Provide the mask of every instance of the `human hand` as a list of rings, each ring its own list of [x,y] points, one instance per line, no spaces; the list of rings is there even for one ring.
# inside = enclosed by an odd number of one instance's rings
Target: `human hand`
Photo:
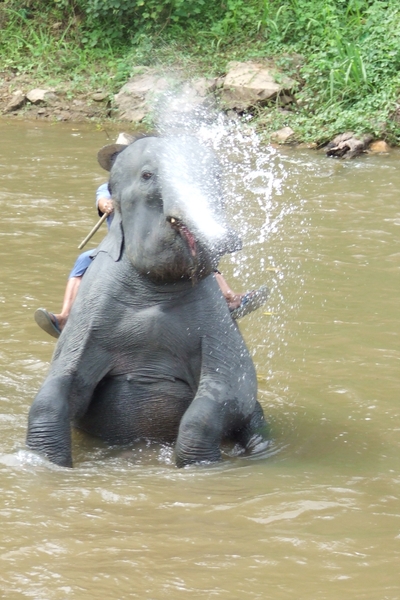
[[[100,197],[98,201],[98,208],[101,213],[106,214],[110,214],[114,211],[113,203],[112,199],[104,197]]]

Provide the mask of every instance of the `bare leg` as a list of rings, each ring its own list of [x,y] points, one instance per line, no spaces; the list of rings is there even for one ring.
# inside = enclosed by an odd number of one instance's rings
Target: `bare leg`
[[[64,296],[62,308],[60,313],[54,315],[58,322],[60,330],[64,328],[68,318],[79,288],[82,279],[82,275],[78,277],[72,277],[68,280]]]
[[[223,295],[227,303],[230,310],[232,310],[239,307],[240,305],[243,294],[238,294],[232,291],[228,284],[224,278],[221,273],[215,272],[215,277]]]
[[[233,292],[224,278],[219,272],[215,272],[215,277],[218,283],[222,293],[227,303],[233,319],[235,320],[242,317],[259,308],[266,302],[269,295],[269,289],[265,286],[261,286],[259,289],[240,294]]]
[[[43,308],[38,308],[35,312],[34,317],[36,322],[40,328],[53,337],[58,338],[67,321],[81,282],[82,276],[69,277],[64,296],[63,305],[60,314],[54,314]]]

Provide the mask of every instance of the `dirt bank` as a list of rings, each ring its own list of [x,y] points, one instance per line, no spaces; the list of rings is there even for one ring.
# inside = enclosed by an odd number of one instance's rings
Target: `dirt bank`
[[[123,120],[118,116],[125,113],[118,110],[113,99],[113,92],[109,89],[87,89],[82,85],[79,91],[65,82],[56,86],[38,84],[33,78],[26,74],[17,76],[12,73],[0,73],[0,114],[3,119],[25,119],[52,122],[96,122],[100,123],[111,122],[117,123]],[[300,144],[300,140],[296,140],[293,130],[288,126],[280,130],[269,132],[270,143],[278,145],[288,143],[302,147],[328,149],[327,155],[339,158],[352,158],[366,152],[371,153],[387,153],[390,149],[387,143],[383,140],[375,140],[372,135],[356,136],[351,132],[343,133],[335,137],[327,146],[314,143]],[[132,94],[128,93],[128,101]]]
[[[111,99],[113,94],[108,90],[83,89],[79,91],[73,90],[65,83],[55,86],[39,84],[26,75],[17,76],[7,73],[2,73],[0,77],[0,113],[2,118],[13,119],[29,119],[47,121],[72,121],[76,122],[109,120],[112,116]]]

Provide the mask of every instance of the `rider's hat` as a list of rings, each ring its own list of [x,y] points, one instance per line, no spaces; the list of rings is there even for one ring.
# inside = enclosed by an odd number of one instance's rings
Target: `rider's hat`
[[[129,134],[125,133],[120,133],[116,141],[116,143],[107,145],[103,147],[98,151],[97,158],[100,165],[104,170],[110,171],[113,163],[117,155],[136,139],[135,137]]]

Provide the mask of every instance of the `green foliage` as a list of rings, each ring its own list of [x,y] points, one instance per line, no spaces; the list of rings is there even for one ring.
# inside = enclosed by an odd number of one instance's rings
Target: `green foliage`
[[[265,23],[264,34],[268,39],[267,46],[275,55],[277,48],[301,54],[304,59],[298,74],[303,88],[297,95],[298,105],[290,116],[290,125],[297,128],[299,136],[304,139],[322,140],[346,129],[370,132],[377,136],[382,135],[394,142],[400,142],[400,128],[393,117],[399,94],[400,46],[400,6],[396,0],[322,0],[318,3],[311,0],[291,0],[281,3],[278,21],[278,10],[270,21]]]
[[[400,130],[396,120],[392,118],[396,111],[400,87],[400,5],[398,0],[4,0],[0,5],[0,51],[3,58],[3,68],[35,73],[43,77],[70,75],[79,86],[90,81],[100,82],[111,91],[115,91],[134,71],[137,65],[176,64],[192,73],[196,70],[215,75],[222,74],[229,60],[271,59],[290,76],[298,81],[297,104],[284,111],[274,107],[263,109],[257,115],[259,125],[268,128],[288,124],[295,128],[300,139],[321,139],[349,128],[367,131],[400,141]]]
[[[76,0],[79,4],[80,9],[85,15],[85,25],[87,32],[87,40],[93,44],[93,40],[101,44],[101,38],[106,30],[110,39],[115,43],[125,45],[127,40],[132,40],[138,35],[145,33],[149,34],[156,33],[169,26],[178,25],[184,26],[189,20],[204,17],[207,11],[207,4],[211,4],[209,0],[89,0]],[[100,31],[102,32],[102,36],[92,35]]]

